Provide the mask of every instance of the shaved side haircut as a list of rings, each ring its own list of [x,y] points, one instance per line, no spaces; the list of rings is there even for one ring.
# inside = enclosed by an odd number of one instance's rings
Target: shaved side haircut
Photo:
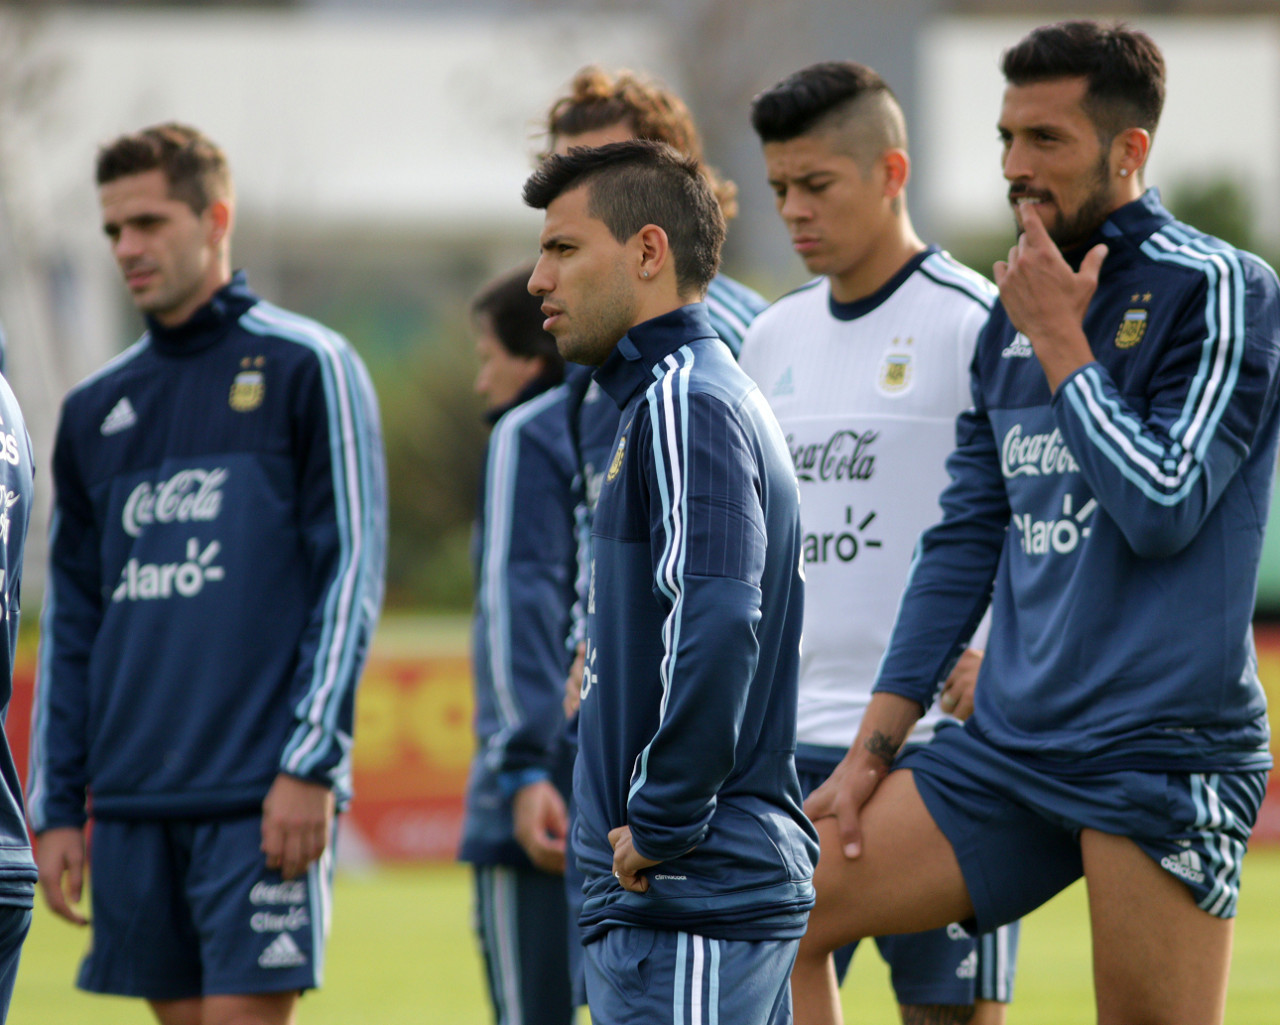
[[[702,297],[717,271],[725,233],[724,217],[711,188],[697,161],[664,144],[647,140],[632,140],[594,148],[578,147],[546,159],[524,184],[523,199],[528,206],[544,210],[563,193],[581,186],[589,189],[587,215],[603,222],[617,242],[625,242],[649,223],[658,226],[666,233],[674,260],[679,295]]]
[[[804,135],[822,135],[832,141],[835,148],[853,157],[865,172],[876,159],[889,149],[907,149],[907,131],[901,107],[889,86],[879,74],[867,66],[851,61],[828,61],[811,65],[794,73],[754,98],[751,108],[751,122],[762,143],[786,142]]]

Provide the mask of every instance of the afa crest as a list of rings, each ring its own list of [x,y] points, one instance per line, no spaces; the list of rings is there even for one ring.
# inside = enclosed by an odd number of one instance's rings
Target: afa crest
[[[1118,329],[1115,339],[1116,348],[1127,349],[1136,346],[1143,338],[1147,324],[1148,314],[1145,309],[1135,308],[1126,311]]]
[[[881,362],[877,379],[878,390],[884,395],[894,395],[906,392],[912,384],[914,373],[913,355],[909,349],[895,347],[885,354]],[[908,339],[908,346],[912,340]]]
[[[239,412],[249,412],[261,406],[265,396],[265,376],[262,369],[266,360],[260,356],[252,359],[248,357],[241,360],[242,370],[236,375],[230,388],[229,403],[232,410]]]
[[[626,435],[624,434],[620,440],[606,476],[606,482],[611,482],[617,477],[621,470],[624,461],[626,446]]]

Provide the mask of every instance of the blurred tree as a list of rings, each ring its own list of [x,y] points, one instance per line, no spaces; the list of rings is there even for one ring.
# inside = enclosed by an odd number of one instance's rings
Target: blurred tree
[[[1245,187],[1226,173],[1202,178],[1181,180],[1172,187],[1165,198],[1171,212],[1181,220],[1207,233],[1218,237],[1239,248],[1256,251],[1255,236],[1252,226],[1251,205]]]
[[[487,431],[472,386],[475,370],[460,327],[452,333],[452,341],[420,344],[403,362],[375,364],[372,370],[380,399],[388,463],[390,520],[391,524],[387,599],[390,606],[425,608],[440,611],[462,611],[469,608],[472,590],[469,547]]]

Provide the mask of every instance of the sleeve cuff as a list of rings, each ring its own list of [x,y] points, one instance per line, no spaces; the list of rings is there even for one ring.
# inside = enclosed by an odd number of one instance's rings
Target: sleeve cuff
[[[498,777],[498,785],[506,801],[512,800],[518,791],[533,783],[548,780],[550,776],[547,770],[540,768],[531,768],[520,771],[501,773]]]

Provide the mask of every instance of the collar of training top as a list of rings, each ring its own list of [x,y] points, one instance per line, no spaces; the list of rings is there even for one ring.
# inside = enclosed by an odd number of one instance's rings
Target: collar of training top
[[[620,339],[613,351],[595,373],[596,380],[620,408],[624,408],[634,395],[650,385],[654,379],[653,369],[665,358],[685,345],[697,339],[718,337],[711,324],[706,303],[699,302],[683,306],[634,326]]]
[[[148,332],[157,350],[172,355],[190,355],[207,348],[222,338],[228,325],[235,322],[243,313],[260,300],[248,287],[246,273],[242,270],[234,273],[230,281],[216,292],[210,300],[183,323],[174,327],[165,327],[151,317],[145,317]]]

